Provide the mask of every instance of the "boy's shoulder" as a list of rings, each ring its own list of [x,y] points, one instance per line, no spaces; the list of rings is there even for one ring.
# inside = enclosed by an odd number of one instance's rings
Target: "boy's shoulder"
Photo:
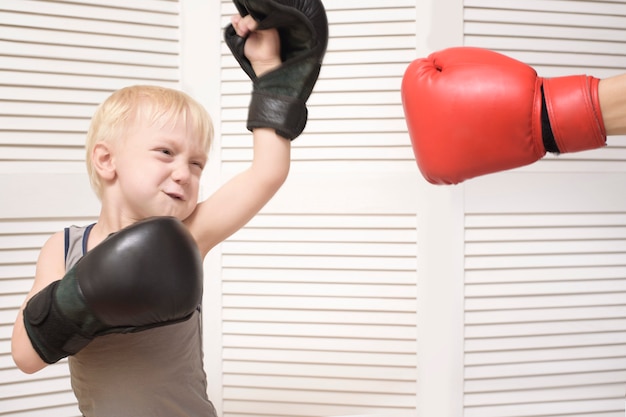
[[[86,250],[86,240],[90,231],[94,224],[81,225],[83,226],[74,225],[70,225],[52,234],[45,242],[40,252],[38,263],[49,258],[56,259],[63,263],[72,249],[73,244],[77,246],[77,252],[81,252],[81,256],[84,248]]]
[[[65,273],[65,231],[63,230],[55,233],[47,239],[40,252],[37,261],[34,286],[36,288],[43,288],[53,281],[62,278]]]
[[[46,241],[42,248],[42,252],[46,251],[50,251],[56,249],[65,247],[64,246],[66,231],[65,229],[58,231],[51,235]]]

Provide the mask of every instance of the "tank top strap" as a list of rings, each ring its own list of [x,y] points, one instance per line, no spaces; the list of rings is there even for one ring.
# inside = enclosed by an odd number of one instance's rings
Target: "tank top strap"
[[[64,229],[65,237],[65,261],[66,271],[72,268],[80,258],[86,254],[87,250],[87,244],[89,235],[95,223],[84,226],[77,226],[73,225]]]

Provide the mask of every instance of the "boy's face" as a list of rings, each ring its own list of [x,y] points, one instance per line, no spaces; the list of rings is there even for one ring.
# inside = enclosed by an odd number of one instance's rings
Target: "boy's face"
[[[115,149],[114,155],[117,187],[120,192],[121,199],[117,204],[122,205],[127,212],[122,214],[128,217],[138,219],[154,216],[173,216],[183,220],[191,214],[197,205],[201,173],[207,161],[207,156],[198,138],[193,137],[191,130],[180,117],[172,123],[168,123],[161,127],[159,123],[151,124],[139,117],[134,128],[126,137],[121,139]]]

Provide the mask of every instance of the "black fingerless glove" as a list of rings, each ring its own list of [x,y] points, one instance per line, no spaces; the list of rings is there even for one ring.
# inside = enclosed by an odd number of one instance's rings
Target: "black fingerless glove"
[[[258,30],[277,28],[280,37],[282,64],[277,68],[257,77],[249,61],[244,54],[245,40],[237,35],[231,24],[225,28],[225,40],[234,56],[253,82],[253,90],[248,112],[247,128],[251,131],[255,128],[262,127],[274,128],[279,135],[292,140],[301,134],[307,122],[308,114],[306,103],[318,78],[328,41],[328,24],[325,10],[320,0],[233,0],[241,16],[251,15],[258,23]]]

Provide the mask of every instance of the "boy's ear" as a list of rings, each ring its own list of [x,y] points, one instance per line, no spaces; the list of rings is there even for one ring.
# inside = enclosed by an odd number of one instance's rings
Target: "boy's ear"
[[[91,157],[94,169],[95,169],[100,177],[104,180],[111,180],[115,178],[116,173],[114,159],[110,147],[110,145],[104,142],[100,142],[94,145]]]

